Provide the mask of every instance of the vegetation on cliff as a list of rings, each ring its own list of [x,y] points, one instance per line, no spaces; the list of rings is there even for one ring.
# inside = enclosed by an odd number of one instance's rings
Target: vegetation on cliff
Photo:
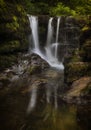
[[[11,65],[10,63],[12,63],[9,61],[15,61],[16,58],[14,58],[16,53],[19,52],[27,50],[28,46],[28,37],[27,37],[29,30],[30,32],[29,27],[29,22],[28,20],[26,11],[24,9],[23,5],[17,2],[19,1],[16,1],[16,2],[13,0],[0,0],[0,56],[1,54],[0,59],[0,70],[5,67],[7,67]],[[8,56],[4,56],[7,54],[8,54]],[[7,63],[6,65],[6,61],[7,59]],[[12,59],[13,58],[15,59]]]
[[[45,14],[49,15],[47,14],[54,15],[90,15],[91,13],[91,0],[49,0],[51,1],[47,0],[46,1],[44,0],[30,0],[32,1],[28,0],[23,1],[25,0],[22,1],[22,2],[25,7],[26,11],[31,14]]]

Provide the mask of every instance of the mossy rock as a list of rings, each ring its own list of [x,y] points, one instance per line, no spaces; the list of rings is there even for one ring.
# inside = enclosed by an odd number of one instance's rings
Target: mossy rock
[[[82,29],[83,32],[89,30],[91,28],[89,26],[85,25]]]
[[[18,32],[19,27],[19,23],[17,22],[10,22],[12,23],[8,23],[0,24],[0,30],[1,28],[0,33],[0,34],[5,32],[8,33],[16,33],[17,30]]]
[[[83,95],[91,95],[91,82],[86,86],[87,87],[83,89],[82,92]]]
[[[66,95],[68,99],[73,99],[71,98],[76,99],[78,97],[89,96],[91,93],[91,77],[87,76],[88,77],[82,77],[79,79],[73,82],[70,89],[67,91]]]
[[[65,66],[65,71],[66,81],[67,83],[71,83],[76,80],[77,80],[81,77],[86,76],[90,76],[91,74],[91,63],[81,62],[72,62],[68,64]]]
[[[41,71],[41,66],[37,65],[32,65],[31,67],[30,65],[29,72],[30,75],[36,74],[39,74]]]
[[[83,61],[90,61],[91,63],[91,39],[90,39],[86,41],[82,47],[80,53],[81,58],[82,56]]]
[[[20,47],[20,42],[18,41],[9,41],[9,42],[2,44],[0,48],[0,54],[5,53],[10,53],[14,51],[18,51]]]
[[[88,29],[81,32],[80,41],[80,49],[88,39],[91,39],[91,28],[88,28]]]
[[[2,71],[4,69],[13,65],[17,62],[17,55],[14,55],[10,54],[8,55],[0,55],[0,71]]]
[[[20,52],[27,51],[28,49],[28,41],[27,40],[23,38],[22,41],[17,40],[9,41],[5,43],[2,43],[0,46],[0,54],[6,54]]]
[[[79,49],[77,49],[79,48],[75,49],[72,56],[71,57],[70,62],[80,62],[82,60],[79,54]]]

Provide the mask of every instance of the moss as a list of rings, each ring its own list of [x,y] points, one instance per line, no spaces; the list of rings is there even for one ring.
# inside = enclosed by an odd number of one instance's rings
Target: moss
[[[90,61],[91,63],[91,39],[90,39],[86,41],[83,45],[80,52],[80,56],[82,57],[83,61]]]
[[[75,49],[74,53],[70,60],[70,62],[80,62],[81,60],[81,58],[79,54],[79,49]]]
[[[71,62],[77,62],[81,61],[81,58],[78,56],[74,55],[71,59]]]
[[[20,42],[18,41],[9,41],[9,42],[2,44],[2,46],[0,48],[0,53],[10,53],[14,51],[17,51],[20,47]]]
[[[90,29],[89,26],[85,25],[82,29],[82,31],[85,31]]]
[[[19,52],[26,51],[28,48],[28,39],[27,34],[30,32],[29,29],[30,28],[28,19],[26,11],[25,12],[24,7],[17,2],[14,1],[0,0],[0,54],[4,54],[3,55],[7,54],[7,57],[3,56],[2,56],[0,64],[0,67],[1,65],[3,69],[6,66],[10,66],[7,64],[11,64],[12,62],[11,58],[10,60],[10,53],[14,53],[15,55]],[[5,63],[4,60],[4,59],[6,59]],[[6,62],[7,60],[8,62],[8,63]],[[9,55],[9,59],[8,57]]]
[[[90,63],[78,62],[73,62],[69,63],[67,66],[66,64],[65,71],[66,81],[67,83],[71,83],[76,80],[80,78],[80,77],[87,76],[91,76],[91,64]]]
[[[3,6],[5,6],[5,4],[4,0],[0,0],[0,4],[1,8]]]
[[[13,23],[8,23],[6,24],[6,28],[11,30],[12,31],[17,31],[17,30],[19,27],[19,23],[17,22],[11,22]]]
[[[30,66],[29,71],[29,72],[31,75],[36,73],[36,74],[40,72],[41,72],[41,67],[37,65],[32,65],[34,66]]]
[[[18,15],[22,16],[26,16],[26,12],[23,7],[22,5],[17,4],[16,7]]]
[[[13,16],[13,20],[16,21],[18,20],[16,16]]]
[[[21,43],[24,49],[26,43],[26,46],[28,46],[27,42],[28,38],[26,37],[27,27],[29,31],[29,23],[26,12],[25,11],[22,5],[17,5],[15,2],[14,6],[12,3],[5,2],[7,3],[5,7],[3,5],[0,10],[1,10],[0,13],[1,17],[0,18],[1,25],[0,23],[0,30],[1,44],[3,40],[3,44],[11,40],[19,40]],[[21,48],[20,49],[21,51]]]
[[[21,12],[22,10],[21,5],[18,5],[16,6],[18,11]]]
[[[8,55],[0,55],[0,71],[1,71],[6,68],[11,66],[15,63],[17,62],[17,56],[15,55],[10,55],[12,54]]]

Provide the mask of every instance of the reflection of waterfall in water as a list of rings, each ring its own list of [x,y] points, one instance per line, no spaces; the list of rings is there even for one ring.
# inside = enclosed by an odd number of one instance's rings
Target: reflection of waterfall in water
[[[32,36],[34,47],[33,49],[32,47],[32,51],[37,54],[42,58],[49,63],[50,66],[61,70],[62,69],[64,69],[64,67],[61,61],[60,63],[58,60],[57,53],[57,45],[55,46],[54,44],[54,50],[53,52],[52,45],[52,39],[53,37],[52,32],[53,34],[52,24],[51,26],[53,18],[51,18],[49,19],[48,28],[47,40],[47,44],[45,48],[46,54],[44,55],[40,49],[39,45],[38,34],[38,18],[34,16],[29,16],[31,31],[32,29]],[[57,28],[56,39],[58,39],[59,22],[59,18],[58,17]]]
[[[47,70],[45,74],[47,79],[48,79],[48,83],[46,87],[46,99],[47,103],[48,103],[52,104],[51,103],[54,98],[54,105],[56,109],[58,106],[58,90],[60,90],[61,89],[62,91],[62,87],[64,83],[64,72],[62,69],[60,72],[52,70]]]
[[[36,104],[37,96],[37,88],[33,88],[31,92],[31,96],[28,107],[27,112],[30,113],[34,108]]]
[[[27,111],[27,113],[33,112],[31,111],[35,110],[33,109],[37,107],[37,103],[38,105],[41,99],[43,101],[41,102],[46,102],[48,104],[54,104],[52,105],[56,108],[54,109],[58,108],[58,92],[61,88],[62,90],[62,88],[64,81],[64,70],[56,71],[51,69],[47,69],[47,70],[43,72],[40,76],[35,78],[34,82],[32,83],[30,87],[31,87],[31,95]],[[41,88],[40,90],[39,82],[41,82],[41,78],[43,81],[43,78],[46,82],[44,86],[42,84],[43,93],[41,93]]]

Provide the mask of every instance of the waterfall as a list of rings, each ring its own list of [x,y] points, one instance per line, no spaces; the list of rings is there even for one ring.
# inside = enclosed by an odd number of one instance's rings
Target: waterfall
[[[48,27],[47,40],[47,46],[51,46],[50,45],[52,41],[53,33],[53,29],[51,23],[52,25],[52,22],[53,18],[50,18],[49,20]]]
[[[57,24],[56,37],[56,41],[53,45],[52,43],[52,47],[56,48],[55,49],[55,53],[54,54],[56,61],[57,59],[58,47],[58,40],[59,30],[60,20],[60,16],[57,20]]]
[[[52,52],[52,48],[51,44],[52,44],[53,33],[52,22],[53,18],[50,18],[48,23],[48,27],[47,38],[46,47],[45,48],[46,52],[46,56],[49,62],[49,64],[52,64],[50,63],[54,61],[54,58]]]
[[[57,21],[57,25],[56,36],[56,44],[58,42],[58,38],[59,30],[60,20],[60,16]]]
[[[39,46],[39,42],[38,31],[38,17],[34,16],[32,16],[28,15],[30,23],[30,27],[32,32],[32,38],[33,44],[32,42],[33,45],[32,52],[39,55],[39,56],[45,60],[46,59],[44,55],[42,53]],[[31,50],[30,48],[29,50]],[[30,42],[31,42],[31,41],[30,40]]]
[[[32,36],[33,37],[34,49],[39,51],[39,44],[38,31],[38,21],[37,17],[33,16],[29,17],[29,18],[31,26]]]
[[[55,51],[55,58],[57,58],[57,54],[58,44],[58,40],[59,30],[60,20],[60,16],[57,21],[57,29],[56,34],[56,38]]]
[[[32,52],[37,54],[46,61],[47,61],[50,66],[61,70],[65,68],[64,67],[61,61],[60,63],[58,60],[57,53],[58,44],[57,41],[58,43],[58,38],[59,28],[60,18],[58,18],[57,24],[56,39],[56,43],[52,43],[53,35],[53,29],[52,24],[53,18],[50,18],[48,24],[47,40],[46,45],[44,48],[45,48],[45,54],[43,54],[43,53],[40,49],[38,35],[38,18],[35,16],[29,16],[30,25],[32,32],[32,38],[34,46],[34,48],[32,48]]]

